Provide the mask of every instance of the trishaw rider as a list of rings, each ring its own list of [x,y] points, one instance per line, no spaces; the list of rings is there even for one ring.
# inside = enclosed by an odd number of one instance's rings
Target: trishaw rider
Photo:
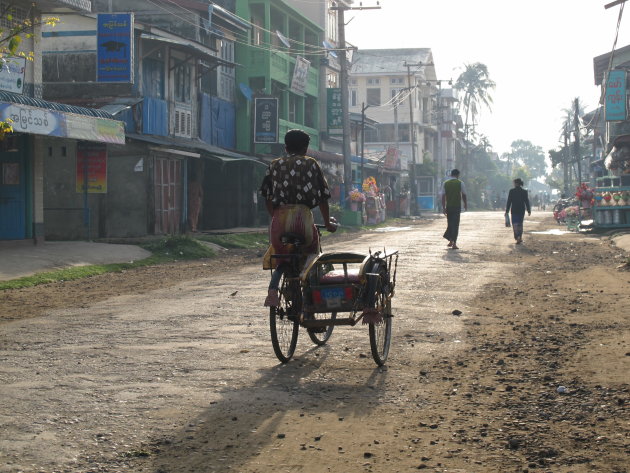
[[[287,250],[280,240],[282,234],[293,233],[304,237],[303,254],[316,254],[319,249],[319,235],[315,226],[311,209],[319,207],[327,230],[334,233],[336,226],[330,221],[328,200],[331,196],[326,180],[317,161],[306,155],[310,140],[309,134],[301,130],[294,129],[287,132],[284,139],[286,154],[270,163],[260,189],[271,218],[269,233],[271,245],[265,256],[263,264],[264,269],[270,269],[284,263],[280,258],[271,262],[270,254],[286,254]],[[280,305],[278,287],[282,271],[274,271],[264,306],[275,307]]]

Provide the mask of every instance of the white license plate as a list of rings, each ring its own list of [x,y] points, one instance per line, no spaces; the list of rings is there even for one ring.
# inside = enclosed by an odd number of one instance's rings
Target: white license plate
[[[322,297],[325,301],[327,307],[332,308],[337,308],[341,307],[343,298],[344,298],[345,292],[343,288],[326,288],[321,291]]]

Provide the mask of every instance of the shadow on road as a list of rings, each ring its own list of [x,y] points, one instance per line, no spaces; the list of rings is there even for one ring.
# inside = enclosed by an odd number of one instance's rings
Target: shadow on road
[[[318,449],[317,442],[324,429],[319,427],[322,417],[326,417],[328,431],[330,423],[342,425],[345,418],[365,416],[383,401],[388,372],[378,368],[367,370],[364,382],[335,383],[330,380],[339,378],[338,373],[327,374],[327,370],[319,370],[329,357],[330,350],[326,346],[319,348],[312,348],[290,363],[259,371],[262,376],[250,386],[224,392],[220,401],[210,404],[198,418],[189,420],[186,427],[173,438],[164,438],[153,442],[153,453],[141,463],[148,462],[155,472],[171,473],[197,471],[244,471],[240,469],[266,449],[287,449],[298,454],[299,450]],[[313,421],[313,432],[306,438],[298,438],[303,427],[298,426],[301,416]],[[353,380],[358,368],[354,366]]]
[[[470,262],[470,258],[466,251],[460,250],[453,250],[447,249],[442,257],[444,261],[459,263],[466,263]]]

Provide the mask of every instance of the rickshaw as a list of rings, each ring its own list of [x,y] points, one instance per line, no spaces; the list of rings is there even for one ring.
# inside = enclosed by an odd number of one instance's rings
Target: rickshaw
[[[270,326],[272,345],[277,358],[283,363],[287,363],[293,356],[296,348],[300,326],[305,328],[312,342],[318,346],[325,345],[333,333],[334,327],[343,325],[354,326],[360,322],[368,326],[371,351],[374,360],[379,367],[385,364],[390,349],[392,322],[391,302],[395,292],[398,251],[385,250],[365,253],[351,252],[321,252],[321,244],[319,254],[306,257],[301,250],[304,240],[300,235],[288,233],[281,236],[281,241],[287,248],[287,254],[270,255],[282,262],[273,270],[282,272],[279,287],[279,306],[270,308]],[[323,225],[316,225],[318,233]]]

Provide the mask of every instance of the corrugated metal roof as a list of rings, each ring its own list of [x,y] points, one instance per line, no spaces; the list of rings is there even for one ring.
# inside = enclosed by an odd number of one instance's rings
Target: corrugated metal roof
[[[400,48],[398,49],[370,49],[360,50],[354,53],[353,64],[351,70],[351,74],[369,74],[406,73],[408,69],[404,66],[404,62],[411,63],[433,64],[433,56],[430,48]]]

